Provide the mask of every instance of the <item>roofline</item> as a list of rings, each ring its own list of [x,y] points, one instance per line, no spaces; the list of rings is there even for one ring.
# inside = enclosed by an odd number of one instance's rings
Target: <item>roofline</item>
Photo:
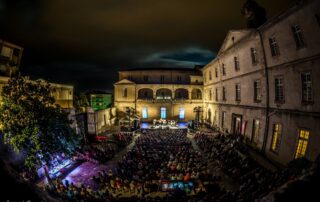
[[[160,71],[158,70],[165,71],[186,71],[197,72],[201,70],[199,69],[197,69],[193,67],[194,68],[173,68],[161,67],[157,67],[153,68],[150,67],[146,68],[133,68],[120,70],[117,72],[124,72],[139,71],[143,70],[144,71]]]
[[[285,9],[279,12],[279,13],[268,20],[263,24],[257,28],[257,30],[261,30],[266,28],[273,24],[272,23],[276,22],[281,21],[287,17],[291,14],[298,10],[302,9],[304,7],[313,2],[315,2],[315,0],[300,0],[294,2],[289,6]]]
[[[13,47],[13,48],[17,48],[23,50],[24,48],[23,47],[12,43],[1,39],[0,40],[1,47],[3,45],[7,45]]]
[[[263,24],[257,28],[255,29],[247,29],[253,31],[252,33],[257,30],[260,30],[265,29],[270,26],[275,22],[281,21],[287,17],[291,14],[309,4],[315,1],[316,0],[302,0],[298,2],[296,1],[290,6],[285,9],[278,14],[269,19]],[[206,69],[220,57],[226,52],[241,42],[245,39],[250,35],[250,33],[244,37],[232,46],[225,50],[226,51],[220,52],[222,45],[221,48],[220,48],[216,57],[216,58],[211,61],[206,65],[202,68],[202,71]],[[229,30],[222,44],[224,44],[225,41],[230,32],[245,30],[246,29],[241,29],[237,30]]]

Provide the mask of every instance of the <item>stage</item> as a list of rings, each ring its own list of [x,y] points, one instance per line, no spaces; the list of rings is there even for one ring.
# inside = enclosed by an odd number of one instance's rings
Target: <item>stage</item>
[[[160,125],[162,124],[153,125],[152,123],[143,122],[145,123],[141,123],[140,127],[142,128],[140,129],[186,129],[188,125],[188,124],[184,122],[178,123],[174,125],[167,124],[163,125],[165,124]]]

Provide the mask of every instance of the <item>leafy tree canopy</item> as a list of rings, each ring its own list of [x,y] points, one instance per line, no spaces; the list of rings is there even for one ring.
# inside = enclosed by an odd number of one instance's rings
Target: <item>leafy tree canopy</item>
[[[3,87],[1,94],[2,100],[0,106],[0,123],[4,136],[5,142],[10,144],[16,152],[22,152],[25,156],[25,165],[30,169],[34,169],[41,165],[41,161],[48,163],[52,154],[56,152],[63,153],[67,155],[72,153],[78,143],[78,138],[75,133],[70,127],[70,122],[67,113],[62,110],[59,106],[55,105],[55,100],[50,91],[50,84],[47,82],[42,80],[32,81],[27,78],[20,75],[18,75],[9,80],[8,84]]]

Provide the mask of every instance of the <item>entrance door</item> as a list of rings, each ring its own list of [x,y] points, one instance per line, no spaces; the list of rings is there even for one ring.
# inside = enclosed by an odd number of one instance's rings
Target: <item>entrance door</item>
[[[235,135],[240,135],[241,133],[242,119],[242,115],[234,114],[232,114],[232,133]]]
[[[166,108],[165,107],[161,107],[160,113],[161,111],[160,116],[161,119],[166,119],[167,115],[166,117]]]

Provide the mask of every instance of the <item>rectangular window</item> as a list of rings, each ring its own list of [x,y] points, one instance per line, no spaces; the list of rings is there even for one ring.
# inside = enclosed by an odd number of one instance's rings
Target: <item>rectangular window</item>
[[[226,71],[225,64],[222,64],[222,75],[225,76],[226,75]]]
[[[212,90],[210,88],[209,93],[209,100],[212,100]]]
[[[300,26],[298,25],[294,25],[293,27],[292,25],[292,30],[296,45],[297,49],[299,49],[305,47],[305,43],[303,37],[302,31]]]
[[[5,46],[2,46],[1,52],[1,56],[11,59],[13,53],[13,49],[9,47]]]
[[[221,128],[224,128],[225,122],[226,113],[224,110],[221,115]]]
[[[222,100],[225,101],[226,101],[226,89],[224,86],[222,89]]]
[[[255,48],[251,48],[250,51],[251,49],[251,56],[252,64],[257,64],[258,60],[257,59],[257,52]]]
[[[179,107],[179,119],[184,119],[185,117],[185,110],[182,106],[180,109]]]
[[[209,70],[209,80],[212,80],[211,70],[210,72]]]
[[[283,77],[276,77],[275,80],[275,102],[284,102],[284,84]]]
[[[310,131],[304,129],[300,129],[299,132],[298,144],[296,149],[295,158],[295,159],[305,157],[308,144],[309,137],[310,133]]]
[[[161,107],[161,114],[160,118],[162,119],[166,119],[166,108],[165,107]]]
[[[315,14],[315,17],[318,24],[320,27],[320,18],[318,14]]]
[[[145,82],[148,82],[149,78],[148,80],[148,76],[144,76],[143,78]]]
[[[312,102],[313,98],[312,87],[312,83],[311,72],[305,72],[301,74],[302,91],[302,101],[305,102]]]
[[[127,97],[127,88],[124,88],[123,91],[123,97]]]
[[[273,131],[271,145],[271,151],[276,152],[274,153],[279,153],[281,143],[282,133],[282,125],[277,123],[273,125]]]
[[[261,81],[259,80],[255,80],[254,83],[254,101],[256,102],[260,102],[261,100]]]
[[[240,66],[239,62],[238,57],[234,57],[234,61],[235,69],[236,71],[240,70]]]
[[[163,83],[164,83],[165,79],[164,75],[161,75],[160,78],[160,82]]]
[[[256,145],[258,142],[259,134],[260,122],[259,120],[253,120],[252,135],[251,141],[255,143]]]
[[[215,76],[217,79],[218,75],[218,70],[216,66],[215,71]]]
[[[147,119],[148,117],[148,111],[147,107],[143,107],[142,110],[142,118]]]
[[[235,86],[236,96],[235,94],[236,101],[241,101],[241,85],[240,84],[236,84]]]
[[[271,51],[271,55],[274,57],[280,55],[279,48],[278,44],[275,38],[276,37],[271,37],[273,38],[269,38],[269,43]]]
[[[216,94],[215,98],[217,102],[219,99],[219,95],[218,97],[219,91],[218,93],[218,88],[216,88]]]
[[[177,76],[177,81],[180,82],[181,82],[181,76]]]

